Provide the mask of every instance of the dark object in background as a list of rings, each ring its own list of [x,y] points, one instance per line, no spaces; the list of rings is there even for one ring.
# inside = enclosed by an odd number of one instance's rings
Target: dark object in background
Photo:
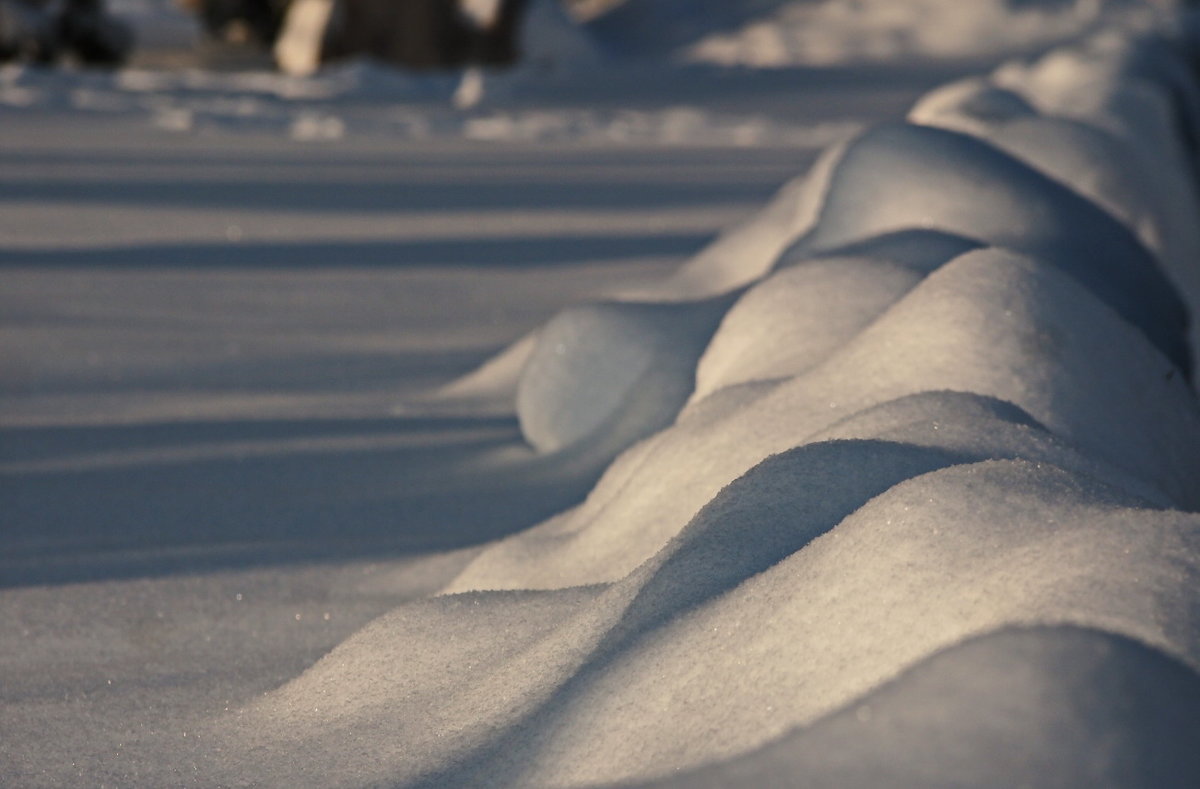
[[[454,68],[469,64],[508,65],[517,59],[516,30],[528,0],[499,0],[496,14],[487,26],[476,25],[463,14],[456,0],[408,0],[404,2],[389,0],[338,0],[325,39],[321,55],[321,62],[366,54],[383,61],[415,69]]]
[[[278,36],[289,4],[287,0],[180,0],[180,5],[198,16],[209,38],[232,44],[251,44],[265,49],[271,47]]]
[[[84,63],[94,65],[117,66],[123,63],[133,49],[134,37],[130,27],[107,13],[102,0],[68,0],[56,20],[56,35],[63,48]]]
[[[433,68],[451,66],[467,61],[471,47],[470,30],[458,11],[453,0],[410,0],[401,4],[382,0],[340,0],[336,5],[324,38],[321,54],[321,62],[360,55],[370,55],[380,60],[415,68]]]
[[[50,63],[56,58],[57,48],[49,15],[45,14],[39,5],[19,0],[0,0],[0,63],[16,60],[37,63]]]
[[[86,65],[112,67],[121,65],[131,53],[134,43],[133,31],[129,26],[107,13],[102,0],[0,0],[0,62],[22,61],[48,65],[63,60],[73,60]]]
[[[313,42],[315,60],[321,63],[357,56],[366,56],[411,69],[451,69],[473,64],[503,66],[517,61],[517,30],[528,0],[497,0],[496,12],[488,22],[477,23],[462,11],[459,0],[331,0],[332,8],[319,42]],[[211,38],[230,44],[247,44],[269,50],[284,31],[291,0],[179,0],[184,6],[198,15]]]

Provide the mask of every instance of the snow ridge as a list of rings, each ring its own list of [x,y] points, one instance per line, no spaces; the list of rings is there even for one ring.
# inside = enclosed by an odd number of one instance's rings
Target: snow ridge
[[[729,232],[659,287],[568,309],[453,392],[511,396],[528,441],[549,458],[599,444],[624,447],[585,501],[571,511],[489,546],[438,596],[397,609],[347,640],[304,674],[213,729],[229,753],[254,754],[254,767],[235,759],[229,782],[322,786],[590,786],[594,785],[1009,786],[1032,780],[1067,786],[1184,787],[1200,783],[1200,635],[1195,616],[1200,550],[1200,410],[1188,377],[1198,362],[1187,319],[1200,308],[1195,259],[1197,90],[1174,38],[1108,33],[928,94],[902,124],[877,127],[829,150],[809,175],[786,186],[762,213]]]

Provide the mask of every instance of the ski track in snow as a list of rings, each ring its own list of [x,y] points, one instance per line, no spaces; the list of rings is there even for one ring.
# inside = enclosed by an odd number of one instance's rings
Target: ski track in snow
[[[1011,50],[1035,4],[988,4],[982,29],[952,1],[916,0],[891,17],[870,1],[835,23],[846,71],[737,73],[693,108],[628,111],[588,73],[489,78],[489,105],[452,109],[453,82],[414,81],[358,64],[308,78],[202,72],[51,75],[10,68],[0,78],[7,202],[0,261],[6,273],[3,483],[11,524],[1,599],[15,647],[3,660],[0,767],[17,785],[378,786],[1049,786],[1194,787],[1200,780],[1200,628],[1200,413],[1195,394],[1200,306],[1195,19],[1156,31],[1131,3],[1047,3],[1049,51],[984,67],[909,65],[888,76],[858,61],[897,52],[872,43],[934,11],[946,38],[910,37],[908,56]],[[807,51],[790,22],[835,13],[834,4],[762,2],[756,22],[715,32],[679,15],[678,46],[719,60],[771,35]],[[623,5],[591,25],[600,44],[624,23],[631,37],[678,2]],[[644,64],[643,102],[719,70]],[[750,117],[737,94],[756,83],[768,108],[793,89],[811,102]],[[72,121],[91,119],[100,142],[74,155]],[[799,169],[759,211],[748,209]],[[385,116],[408,100],[410,121]],[[567,107],[571,90],[596,102]]]

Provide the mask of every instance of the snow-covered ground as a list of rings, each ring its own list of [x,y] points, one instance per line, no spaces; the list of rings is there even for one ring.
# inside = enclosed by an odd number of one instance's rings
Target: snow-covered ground
[[[142,33],[142,59],[116,74],[0,69],[0,633],[0,782],[5,786],[587,786],[1195,786],[1200,780],[1200,627],[1200,412],[1188,376],[1200,335],[1184,319],[1200,305],[1200,238],[1194,153],[1200,106],[1189,52],[1161,2],[627,0],[569,35],[591,37],[587,58],[559,49],[515,74],[418,77],[358,62],[297,78],[197,57],[188,20],[157,0],[113,0]]]

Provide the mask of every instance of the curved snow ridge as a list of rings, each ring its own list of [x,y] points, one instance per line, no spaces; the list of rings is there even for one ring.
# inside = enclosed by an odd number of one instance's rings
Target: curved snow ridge
[[[810,362],[829,352],[910,286],[958,252],[985,245],[1015,251],[1062,270],[1138,331],[1187,378],[1198,359],[1200,328],[1187,316],[1200,313],[1200,230],[1192,219],[1200,210],[1186,138],[1200,136],[1193,125],[1195,98],[1181,82],[1179,56],[1164,39],[1115,39],[1105,35],[1072,51],[1054,52],[1028,66],[1004,66],[994,75],[935,90],[913,109],[910,123],[878,126],[828,150],[807,176],[791,181],[761,213],[727,232],[659,286],[624,295],[606,306],[569,308],[535,336],[524,339],[486,372],[449,386],[445,395],[465,399],[508,395],[534,447],[551,452],[594,437],[600,426],[619,424],[631,442],[668,426],[685,390],[693,387],[692,401],[736,382],[791,376],[801,370],[779,357],[807,356]],[[751,340],[745,329],[713,332],[710,317],[727,299],[735,305],[726,321],[736,323],[773,301],[783,331],[808,318],[805,340],[777,341],[775,323],[760,318],[763,336]],[[769,278],[738,302],[730,297],[784,268],[807,269]],[[713,370],[725,363],[743,369],[739,376],[713,379]],[[697,349],[711,341],[694,381],[690,373]],[[645,327],[639,332],[623,314],[631,310]],[[656,373],[644,382],[633,369],[639,365]],[[1034,108],[1060,102],[1063,114]],[[627,415],[638,414],[643,423],[632,426]],[[1082,92],[1103,98],[1070,99]],[[1081,76],[1094,59],[1101,65]],[[728,344],[731,332],[742,345]],[[598,374],[618,368],[623,375]]]
[[[731,231],[659,288],[569,309],[459,389],[514,396],[523,427],[547,463],[591,445],[626,446],[578,507],[485,548],[439,596],[404,606],[367,626],[303,674],[210,730],[232,784],[564,787],[663,780],[664,785],[998,786],[1053,779],[1058,786],[1194,786],[1200,771],[1193,745],[1200,732],[1200,634],[1195,617],[1200,548],[1200,408],[1188,380],[1187,312],[1195,309],[1175,205],[1154,198],[1161,183],[1187,196],[1193,190],[1194,88],[1161,40],[1102,38],[927,95],[908,123],[879,127],[829,151],[809,177],[789,184],[763,213]]]
[[[917,664],[968,639],[1016,626],[1075,625],[1139,643],[1140,666],[1171,664],[1176,687],[1189,688],[1199,681],[1200,645],[1192,619],[1193,591],[1183,579],[1198,573],[1199,517],[1157,508],[1111,485],[1048,463],[1017,460],[965,462],[963,453],[891,440],[820,441],[767,459],[720,493],[663,549],[617,582],[547,591],[476,592],[438,597],[399,608],[346,641],[302,676],[240,713],[228,735],[259,758],[256,768],[237,767],[243,783],[259,768],[288,785],[569,786],[652,778],[750,753],[799,728],[809,737],[845,710],[871,706],[883,685]],[[1067,738],[1087,742],[1112,735],[1122,769],[1138,768],[1151,730],[1112,707],[1069,684],[1067,704],[1104,713],[1069,717]],[[974,686],[980,702],[968,705],[963,695],[926,697],[977,730],[993,708],[1007,708],[1006,681]],[[1057,726],[1054,697],[1026,686],[1028,726]],[[1019,671],[1054,677],[1077,668],[1063,658],[1049,663],[1017,663]],[[1195,709],[1169,705],[1185,733],[1196,729]],[[1042,755],[1068,775],[1075,751]],[[914,758],[941,744],[912,741]],[[1172,768],[1191,752],[1174,749]],[[934,685],[948,677],[934,667]]]
[[[900,788],[1050,786],[1117,786],[1129,789],[1186,789],[1200,783],[1200,760],[1193,746],[1200,734],[1200,718],[1185,711],[1200,709],[1200,679],[1194,671],[1143,643],[1099,630],[1062,625],[1010,628],[975,637],[934,654],[855,703],[746,756],[641,786],[669,789],[673,787],[793,786],[798,775],[811,789],[881,786]],[[1155,754],[1149,761],[1140,761],[1141,754]]]
[[[687,408],[673,425],[632,448],[614,462],[582,505],[544,531],[540,526],[511,537],[484,552],[451,588],[520,588],[589,583],[616,579],[657,550],[721,489],[764,458],[801,445],[839,421],[898,398],[948,390],[999,399],[1022,408],[1057,438],[1194,508],[1200,463],[1200,414],[1183,377],[1134,330],[1080,286],[1053,266],[990,248],[960,256],[925,279],[818,364],[790,378],[724,390]],[[982,419],[965,432],[976,431],[979,458],[992,456],[996,427]],[[958,400],[946,398],[943,416],[930,415],[934,426],[953,419]],[[782,331],[775,337],[783,348],[804,341],[804,336]],[[722,326],[709,349],[721,349]]]
[[[961,81],[929,93],[909,113],[914,122],[965,132],[986,141],[1092,202],[1131,230],[1153,255],[1193,316],[1200,315],[1200,244],[1200,202],[1194,153],[1200,134],[1200,99],[1179,41],[1159,36],[1123,37],[1108,32],[1072,48],[1061,48],[1031,62],[1012,62],[998,68],[993,74]],[[1191,320],[1188,335],[1193,369],[1200,361],[1200,320]]]

